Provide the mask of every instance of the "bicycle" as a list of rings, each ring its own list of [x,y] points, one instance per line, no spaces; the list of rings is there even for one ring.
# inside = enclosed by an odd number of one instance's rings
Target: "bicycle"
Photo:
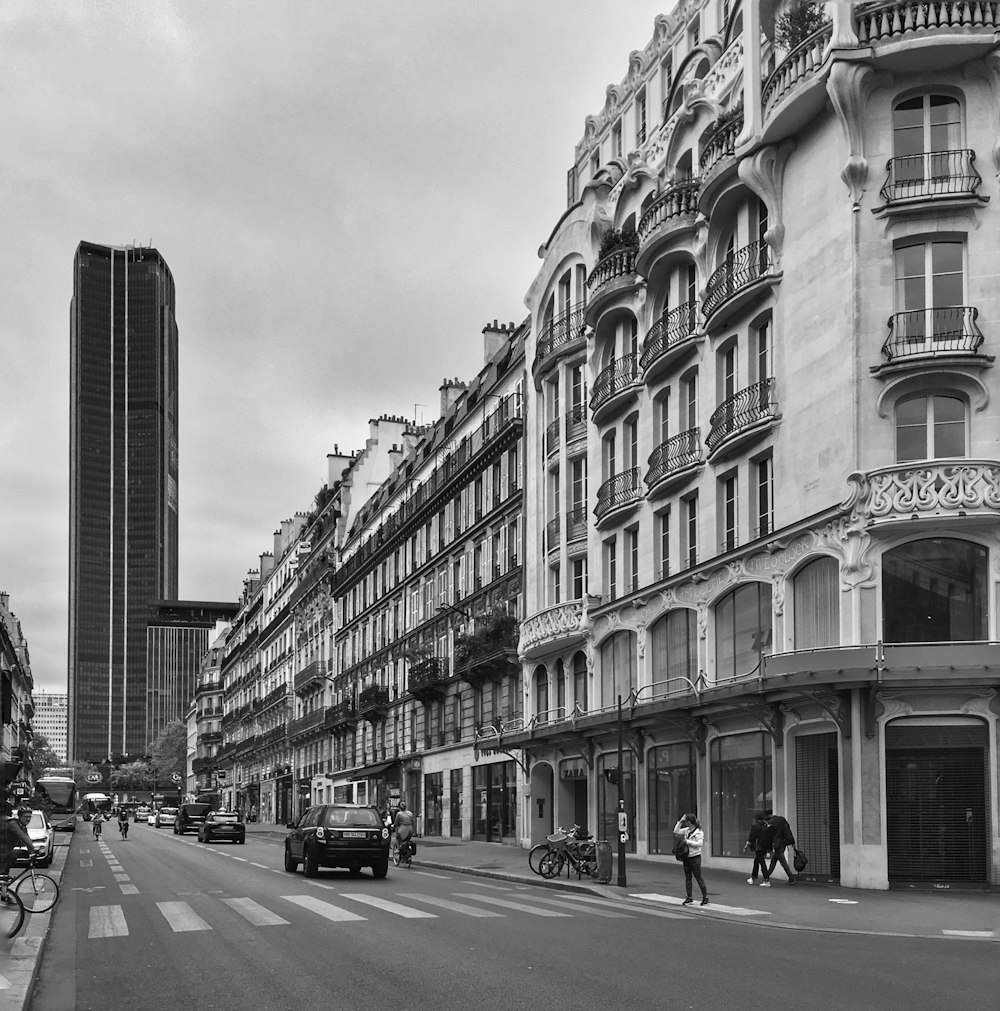
[[[22,903],[25,910],[30,913],[39,913],[48,911],[54,906],[59,896],[59,887],[57,881],[47,873],[36,871],[36,856],[32,855],[27,866],[18,874],[9,880],[8,884],[12,884],[14,893]]]
[[[394,838],[391,849],[391,856],[394,866],[398,867],[402,861],[408,869],[412,867],[412,846],[409,840],[405,840],[401,847],[398,839]]]
[[[0,934],[8,938],[13,938],[20,930],[24,922],[26,910],[21,899],[15,890],[10,888],[11,878],[9,872],[0,876]]]
[[[529,867],[533,872],[545,877],[554,877],[562,870],[562,863],[550,857],[553,852],[562,851],[568,844],[577,850],[582,842],[587,859],[592,859],[596,868],[596,848],[589,834],[584,832],[579,825],[574,825],[569,831],[560,827],[542,843],[538,844],[530,849],[528,857]],[[592,873],[582,869],[580,873]],[[544,862],[545,872],[542,868]]]
[[[544,878],[550,879],[558,876],[565,867],[576,870],[578,880],[583,876],[595,876],[597,872],[597,863],[596,846],[592,838],[582,832],[577,825],[568,833],[561,832],[548,837],[549,852],[540,858],[538,873]]]

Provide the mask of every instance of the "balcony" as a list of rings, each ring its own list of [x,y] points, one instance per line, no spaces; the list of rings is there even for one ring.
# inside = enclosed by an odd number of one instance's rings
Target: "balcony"
[[[1000,4],[993,2],[968,2],[928,3],[921,0],[892,0],[888,2],[855,4],[856,30],[861,47],[871,46],[876,47],[890,43],[909,42],[919,35],[944,35],[957,33],[964,36],[983,35],[985,43],[992,43],[992,37],[1000,28]]]
[[[478,620],[475,633],[455,636],[454,655],[454,670],[457,677],[475,687],[487,681],[496,681],[508,675],[518,673],[520,669],[517,658],[517,640],[519,623],[513,615],[500,611],[483,616]]]
[[[644,383],[648,383],[661,375],[675,361],[697,345],[703,334],[698,332],[698,302],[688,302],[680,305],[662,315],[646,334],[639,363]]]
[[[699,209],[709,216],[712,200],[723,184],[736,169],[735,146],[736,140],[742,130],[744,120],[742,106],[738,106],[719,117],[718,126],[705,143],[701,150],[699,160],[701,183],[699,190]]]
[[[881,349],[887,363],[872,368],[876,374],[908,367],[925,365],[929,359],[937,361],[946,360],[982,368],[992,363],[993,358],[979,353],[985,338],[978,326],[978,308],[966,306],[954,306],[920,309],[895,314],[888,319],[889,334]]]
[[[298,694],[308,689],[320,686],[327,677],[330,667],[330,660],[314,660],[297,673],[294,678],[293,691]]]
[[[258,737],[258,741],[259,747],[264,747],[285,742],[287,735],[287,727],[283,723],[267,731]]]
[[[581,543],[585,544],[587,539],[587,532],[588,526],[586,505],[577,505],[567,511],[565,516],[566,522],[566,541],[569,546]]]
[[[545,454],[547,458],[557,456],[560,448],[560,419],[556,418],[546,426],[545,439]]]
[[[582,405],[577,405],[565,414],[565,440],[568,448],[585,439],[587,435],[587,421],[586,408]]]
[[[780,275],[769,272],[770,265],[770,252],[766,243],[762,239],[735,251],[710,277],[707,285],[702,311],[707,326],[720,325],[759,295],[764,286],[779,279]]]
[[[198,744],[205,745],[220,744],[222,741],[222,731],[211,731],[198,735]]]
[[[639,487],[640,471],[638,467],[628,469],[612,477],[603,483],[597,492],[597,503],[593,511],[598,527],[606,525],[613,519],[632,510],[639,505],[641,498]]]
[[[826,51],[832,39],[833,26],[832,22],[828,22],[793,49],[768,78],[762,89],[762,105],[763,119],[765,123],[785,97],[816,76],[818,71],[823,67]]]
[[[346,699],[327,708],[325,714],[324,725],[325,729],[334,730],[352,728],[357,724],[357,714],[353,699]]]
[[[563,356],[581,350],[585,345],[584,329],[586,304],[582,302],[572,306],[565,312],[542,326],[538,337],[533,368],[536,374],[547,368]]]
[[[773,378],[768,378],[742,390],[722,403],[710,417],[711,428],[706,443],[710,458],[718,458],[728,454],[767,431],[778,418],[774,392],[775,382]]]
[[[694,428],[669,438],[658,446],[648,458],[649,468],[644,478],[648,496],[658,495],[687,478],[699,469],[703,462],[699,428]]]
[[[290,721],[287,728],[287,736],[290,741],[324,728],[325,711],[322,707],[318,707],[301,717]]]
[[[869,527],[919,526],[925,523],[987,521],[995,524],[1000,516],[1000,461],[949,459],[901,464],[864,473],[853,473],[849,479],[854,488],[849,506],[859,505]]]
[[[446,658],[430,657],[415,664],[410,668],[408,686],[410,694],[422,702],[426,703],[442,697],[446,694],[448,678],[448,664]]]
[[[598,422],[611,416],[614,412],[634,400],[639,388],[638,373],[638,354],[630,354],[614,360],[600,372],[595,381],[590,402],[590,407],[593,421]]]
[[[547,521],[545,529],[545,540],[544,547],[546,555],[551,555],[557,553],[560,547],[560,518],[557,516]]]
[[[389,704],[389,691],[387,687],[373,685],[361,691],[358,700],[358,713],[362,718],[374,723],[386,716]]]
[[[645,268],[655,257],[656,252],[674,236],[693,228],[698,211],[698,197],[701,179],[689,178],[672,182],[649,206],[640,218],[636,233],[639,241],[639,258],[637,265],[640,272],[645,273]]]
[[[584,629],[585,609],[583,600],[576,600],[555,605],[535,613],[521,623],[518,653],[529,660],[549,652],[561,651],[577,646],[582,646],[585,640]]]
[[[640,279],[636,271],[637,245],[624,245],[608,253],[600,259],[587,278],[588,303],[586,309],[586,322],[593,325],[606,305],[618,295],[632,293],[638,286]]]
[[[922,210],[928,202],[943,204],[985,203],[987,199],[976,194],[983,180],[975,167],[975,152],[969,148],[943,151],[918,153],[891,158],[886,163],[887,178],[880,191],[884,206],[878,211],[888,213],[908,210],[915,207]]]

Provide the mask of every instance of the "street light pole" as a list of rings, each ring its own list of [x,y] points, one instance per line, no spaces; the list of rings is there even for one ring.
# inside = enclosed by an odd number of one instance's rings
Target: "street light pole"
[[[617,885],[622,888],[627,887],[625,853],[628,828],[628,822],[623,791],[623,736],[622,713],[622,699],[619,693],[618,698],[617,728],[618,732],[618,768],[617,772],[618,800],[618,824],[619,832]]]

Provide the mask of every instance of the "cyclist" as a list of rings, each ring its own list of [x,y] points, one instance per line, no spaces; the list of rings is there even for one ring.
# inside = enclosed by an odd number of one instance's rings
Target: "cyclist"
[[[401,800],[394,819],[393,824],[397,844],[401,852],[401,858],[408,861],[410,857],[410,842],[415,829],[415,820],[413,814],[406,809],[405,801]]]
[[[101,838],[103,822],[106,820],[102,810],[97,810],[94,814],[92,818],[93,838]]]
[[[126,808],[120,806],[118,813],[118,824],[119,830],[123,839],[127,839],[129,824],[128,812]]]
[[[34,852],[34,846],[27,832],[26,825],[32,815],[30,809],[23,809],[15,818],[11,805],[3,800],[0,804],[0,874],[8,875],[15,860],[15,848],[20,847],[26,848],[29,856]]]

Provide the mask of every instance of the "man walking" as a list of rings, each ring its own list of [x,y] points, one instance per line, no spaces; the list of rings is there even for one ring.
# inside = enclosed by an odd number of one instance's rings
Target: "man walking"
[[[784,817],[769,811],[767,813],[766,823],[773,831],[772,847],[773,853],[763,884],[768,885],[777,864],[780,863],[788,878],[788,883],[792,885],[796,884],[797,877],[790,867],[785,857],[785,849],[789,846],[795,847],[795,839],[788,822]]]

